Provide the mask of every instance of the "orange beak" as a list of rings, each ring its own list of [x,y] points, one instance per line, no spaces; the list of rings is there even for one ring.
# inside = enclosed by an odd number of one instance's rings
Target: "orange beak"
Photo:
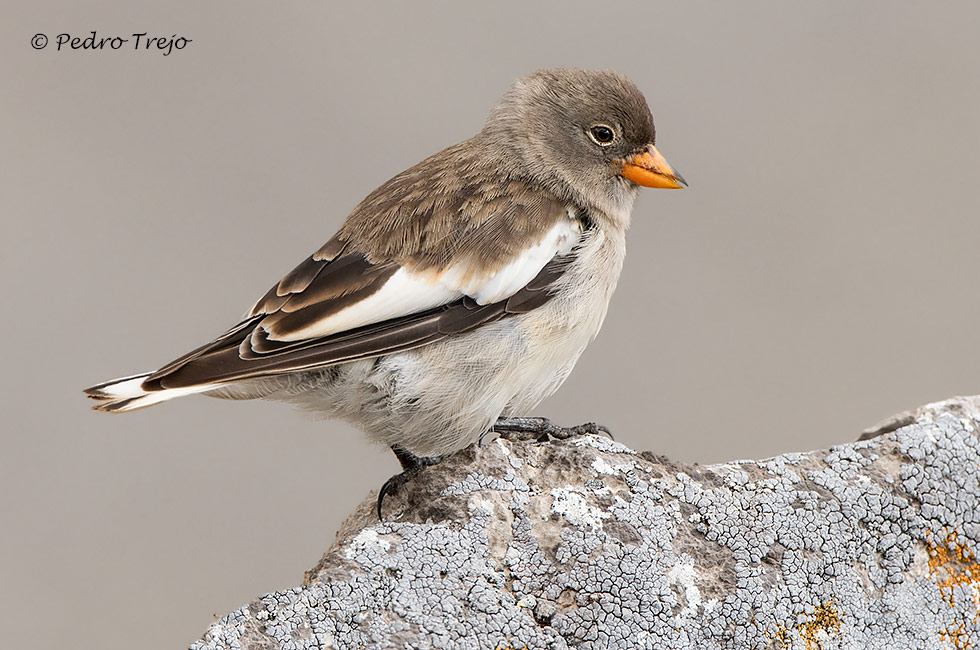
[[[658,188],[678,189],[688,184],[681,175],[669,165],[652,144],[647,146],[647,150],[642,153],[631,156],[624,160],[620,175],[642,186]]]

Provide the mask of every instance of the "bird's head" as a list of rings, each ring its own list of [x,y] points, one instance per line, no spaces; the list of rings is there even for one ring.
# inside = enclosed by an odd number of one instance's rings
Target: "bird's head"
[[[600,211],[602,215],[627,225],[637,186],[679,188],[687,184],[681,175],[668,164],[654,146],[655,134],[653,118],[643,94],[629,79],[615,72],[561,68],[540,71],[519,79],[491,113],[483,132],[489,144],[517,163],[520,169],[556,192]]]

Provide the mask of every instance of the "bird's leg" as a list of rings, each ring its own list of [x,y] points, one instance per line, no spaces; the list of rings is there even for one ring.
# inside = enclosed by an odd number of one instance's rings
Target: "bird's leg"
[[[491,430],[504,439],[519,441],[536,440],[540,442],[546,442],[550,439],[564,440],[576,436],[589,434],[613,437],[608,428],[591,422],[572,427],[563,427],[553,424],[547,418],[539,417],[500,417],[493,426]]]
[[[379,492],[377,502],[377,509],[379,520],[383,521],[382,508],[384,497],[391,492],[397,492],[400,487],[426,467],[437,464],[443,460],[445,456],[433,457],[419,457],[396,445],[390,446],[403,468],[402,472],[393,476],[383,484]]]

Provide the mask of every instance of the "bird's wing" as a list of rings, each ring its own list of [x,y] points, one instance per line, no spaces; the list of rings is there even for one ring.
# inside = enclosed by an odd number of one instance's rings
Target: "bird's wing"
[[[542,196],[520,202],[478,202],[479,209],[490,212],[475,225],[469,214],[454,232],[434,233],[409,221],[417,212],[398,223],[403,227],[416,228],[423,239],[441,236],[453,252],[441,264],[435,255],[381,256],[367,246],[344,238],[344,230],[292,271],[256,303],[244,320],[220,337],[150,374],[141,385],[144,390],[160,390],[230,382],[313,368],[415,348],[513,314],[526,312],[544,304],[551,296],[549,289],[565,270],[583,233],[583,223],[555,198]],[[533,223],[515,227],[512,220],[530,217]]]

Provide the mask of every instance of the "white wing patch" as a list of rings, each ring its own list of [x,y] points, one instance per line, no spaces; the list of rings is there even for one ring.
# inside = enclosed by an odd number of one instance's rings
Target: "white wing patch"
[[[571,219],[559,221],[540,241],[522,252],[519,256],[497,271],[490,273],[481,273],[474,269],[458,265],[450,267],[440,278],[440,283],[453,287],[474,299],[478,304],[483,305],[500,301],[514,294],[530,282],[553,257],[568,253],[579,241],[582,230],[580,221]]]
[[[391,319],[424,311],[469,296],[481,305],[500,301],[516,293],[531,281],[553,257],[570,252],[580,239],[583,228],[578,220],[570,218],[561,220],[537,243],[524,250],[520,255],[494,273],[468,265],[457,264],[438,274],[400,269],[375,293],[343,310],[282,337],[270,337],[276,340],[293,341],[326,336]]]
[[[443,286],[421,275],[402,268],[397,271],[379,290],[364,299],[337,313],[311,323],[303,328],[280,337],[269,337],[275,340],[294,341],[325,336],[427,310],[456,300],[463,297],[463,293],[450,287]]]

